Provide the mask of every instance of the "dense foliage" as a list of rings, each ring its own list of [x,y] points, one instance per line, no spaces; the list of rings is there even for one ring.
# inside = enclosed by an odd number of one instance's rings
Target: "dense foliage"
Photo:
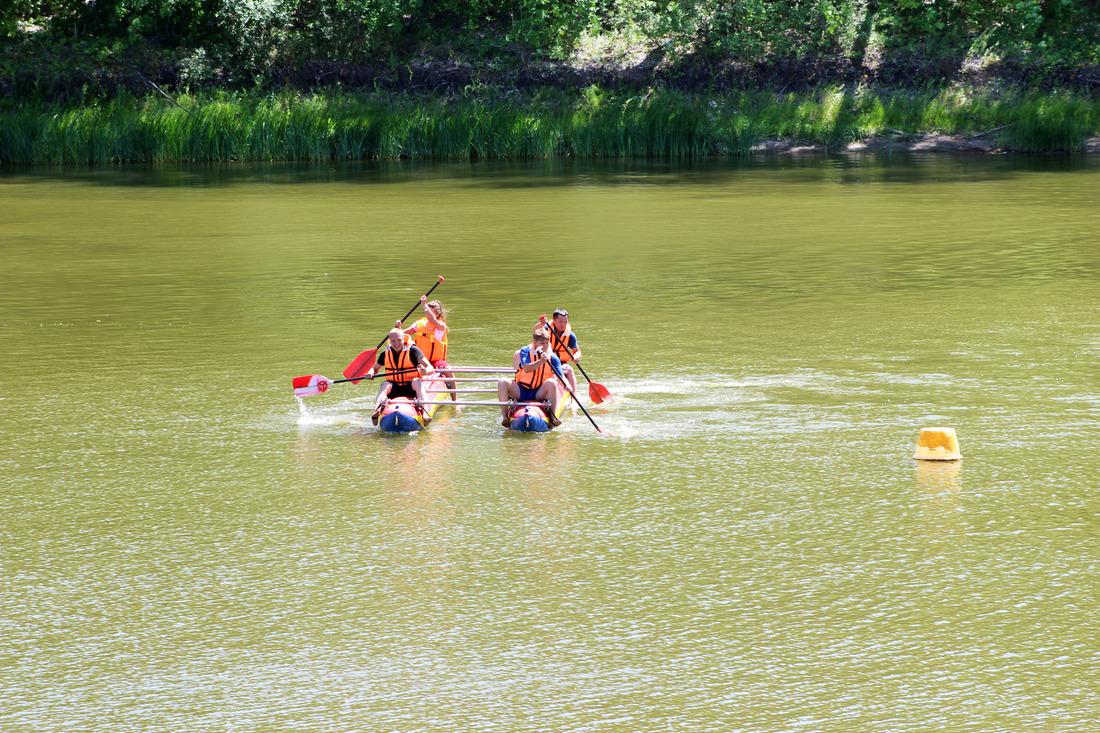
[[[614,38],[656,53],[747,59],[840,56],[861,60],[870,47],[885,52],[904,50],[943,54],[1038,56],[1061,63],[1096,64],[1100,38],[1100,0],[70,0],[8,0],[0,5],[0,35],[12,40],[33,33],[73,42],[90,41],[118,48],[140,44],[178,50],[183,79],[200,80],[219,68],[224,76],[245,79],[279,65],[322,59],[354,63],[372,59],[404,59],[430,48],[432,53],[486,58],[504,50],[524,57],[565,58],[592,37]]]

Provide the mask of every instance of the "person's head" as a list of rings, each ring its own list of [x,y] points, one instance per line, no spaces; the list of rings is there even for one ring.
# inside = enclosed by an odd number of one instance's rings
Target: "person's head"
[[[389,346],[394,350],[401,350],[404,345],[405,333],[400,329],[394,328],[389,332],[388,337]]]
[[[537,349],[544,346],[549,343],[549,333],[543,328],[539,327],[534,330],[533,335],[533,343]]]
[[[427,307],[431,309],[436,318],[442,322],[446,322],[446,318],[444,310],[439,300],[434,300],[427,303]]]
[[[568,312],[564,309],[557,309],[553,312],[552,319],[553,324],[556,330],[562,331],[567,327],[569,322],[568,317]]]

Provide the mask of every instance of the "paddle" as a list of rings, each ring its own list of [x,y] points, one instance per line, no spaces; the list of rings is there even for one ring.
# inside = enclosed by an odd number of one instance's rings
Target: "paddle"
[[[582,411],[599,433],[604,434],[604,431],[602,431],[588,412],[576,397],[573,391],[569,389],[567,382],[564,378],[556,373],[551,366],[550,370],[554,377],[570,395],[575,403],[580,407]]]
[[[295,395],[299,397],[311,396],[323,393],[332,385],[348,382],[357,382],[366,378],[366,374],[356,377],[337,380],[331,380],[324,376],[316,374],[296,377],[292,381]],[[388,373],[393,374],[419,370],[416,368],[408,368]]]
[[[351,381],[356,382],[365,376],[368,371],[375,366],[377,352],[388,339],[388,335],[374,349],[360,353],[343,371],[344,376],[349,379],[339,381]],[[444,280],[444,276],[438,276],[438,281],[422,297],[428,297]],[[400,320],[404,322],[420,305],[420,299]]]
[[[352,378],[337,380],[332,380],[322,375],[317,374],[297,377],[292,379],[296,396],[310,396],[320,394],[334,384],[349,382],[357,382],[366,377],[366,375]],[[503,373],[512,374],[514,370],[510,368],[486,367],[450,367],[450,371],[457,373]],[[495,378],[486,377],[482,378],[455,378],[455,382],[482,381],[495,381]],[[419,371],[415,366],[398,372],[413,371]],[[493,393],[497,390],[489,390]]]
[[[606,400],[614,400],[608,389],[601,384],[592,381],[576,359],[573,362],[585,378],[589,383],[589,395],[591,400],[596,404],[601,404]],[[550,331],[558,345],[563,349],[568,351],[568,347],[554,329],[548,320],[545,327]],[[543,319],[547,318],[544,314]]]

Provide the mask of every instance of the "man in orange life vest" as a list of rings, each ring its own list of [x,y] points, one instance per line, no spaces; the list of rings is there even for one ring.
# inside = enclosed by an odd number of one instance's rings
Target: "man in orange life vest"
[[[446,360],[448,345],[448,327],[444,310],[438,299],[428,302],[426,296],[421,296],[421,304],[424,309],[425,317],[418,320],[411,326],[403,329],[404,333],[411,336],[417,346],[436,370],[447,379],[446,383],[451,392],[452,400],[457,400],[457,394],[450,366]],[[403,328],[402,321],[397,321],[394,328]]]
[[[560,425],[562,421],[556,416],[559,399],[559,393],[555,386],[555,376],[562,378],[561,363],[550,347],[548,332],[539,326],[534,330],[532,343],[521,348],[514,353],[514,367],[516,371],[514,379],[502,379],[498,381],[498,393],[499,401],[517,400],[523,402],[549,402],[548,419],[552,427]],[[502,426],[510,427],[512,406],[502,405]]]
[[[379,390],[372,416],[372,424],[377,424],[382,411],[390,397],[406,397],[415,400],[416,407],[426,425],[432,420],[420,403],[426,400],[420,375],[432,374],[434,370],[419,348],[410,342],[406,343],[405,334],[398,328],[394,328],[388,335],[388,347],[384,350],[371,371],[366,375],[366,379],[373,379],[376,374],[384,368],[386,372],[386,380]]]
[[[581,357],[581,351],[578,346],[576,337],[570,328],[567,311],[563,309],[557,309],[553,312],[552,319],[549,323],[546,314],[540,317],[540,326],[549,330],[550,344],[554,351],[563,365],[562,370],[566,378],[571,391],[576,392],[576,378],[573,368],[569,365],[569,361],[579,361]]]

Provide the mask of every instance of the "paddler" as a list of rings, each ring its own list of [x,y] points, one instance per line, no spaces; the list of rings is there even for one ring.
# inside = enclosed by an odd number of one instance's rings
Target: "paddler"
[[[404,333],[413,337],[415,345],[424,353],[428,361],[444,377],[448,379],[447,384],[453,400],[457,400],[457,394],[450,366],[446,360],[448,344],[448,328],[444,309],[439,300],[427,301],[427,296],[421,296],[420,302],[426,315],[411,326],[403,329]],[[402,329],[402,324],[399,320],[394,326]]]
[[[561,362],[550,347],[550,335],[547,330],[537,326],[533,333],[532,343],[521,348],[514,353],[515,379],[502,379],[498,381],[498,400],[503,403],[512,400],[522,402],[549,402],[548,418],[551,428],[561,424],[561,420],[556,416],[559,398],[555,377],[562,378]],[[502,405],[502,426],[509,427],[511,422],[512,405]]]
[[[545,314],[540,317],[539,325],[550,330],[550,345],[563,365],[562,370],[568,382],[570,391],[577,392],[575,372],[569,362],[581,360],[581,351],[577,343],[576,335],[571,331],[568,312],[564,309],[555,309],[552,315],[552,320],[548,320]]]
[[[414,400],[414,404],[425,426],[431,422],[430,414],[421,403],[425,401],[421,376],[432,374],[434,370],[421,350],[407,338],[401,328],[393,328],[388,335],[388,345],[366,378],[371,379],[384,368],[386,379],[379,390],[371,420],[373,425],[377,425],[382,411],[390,398],[405,397]]]

